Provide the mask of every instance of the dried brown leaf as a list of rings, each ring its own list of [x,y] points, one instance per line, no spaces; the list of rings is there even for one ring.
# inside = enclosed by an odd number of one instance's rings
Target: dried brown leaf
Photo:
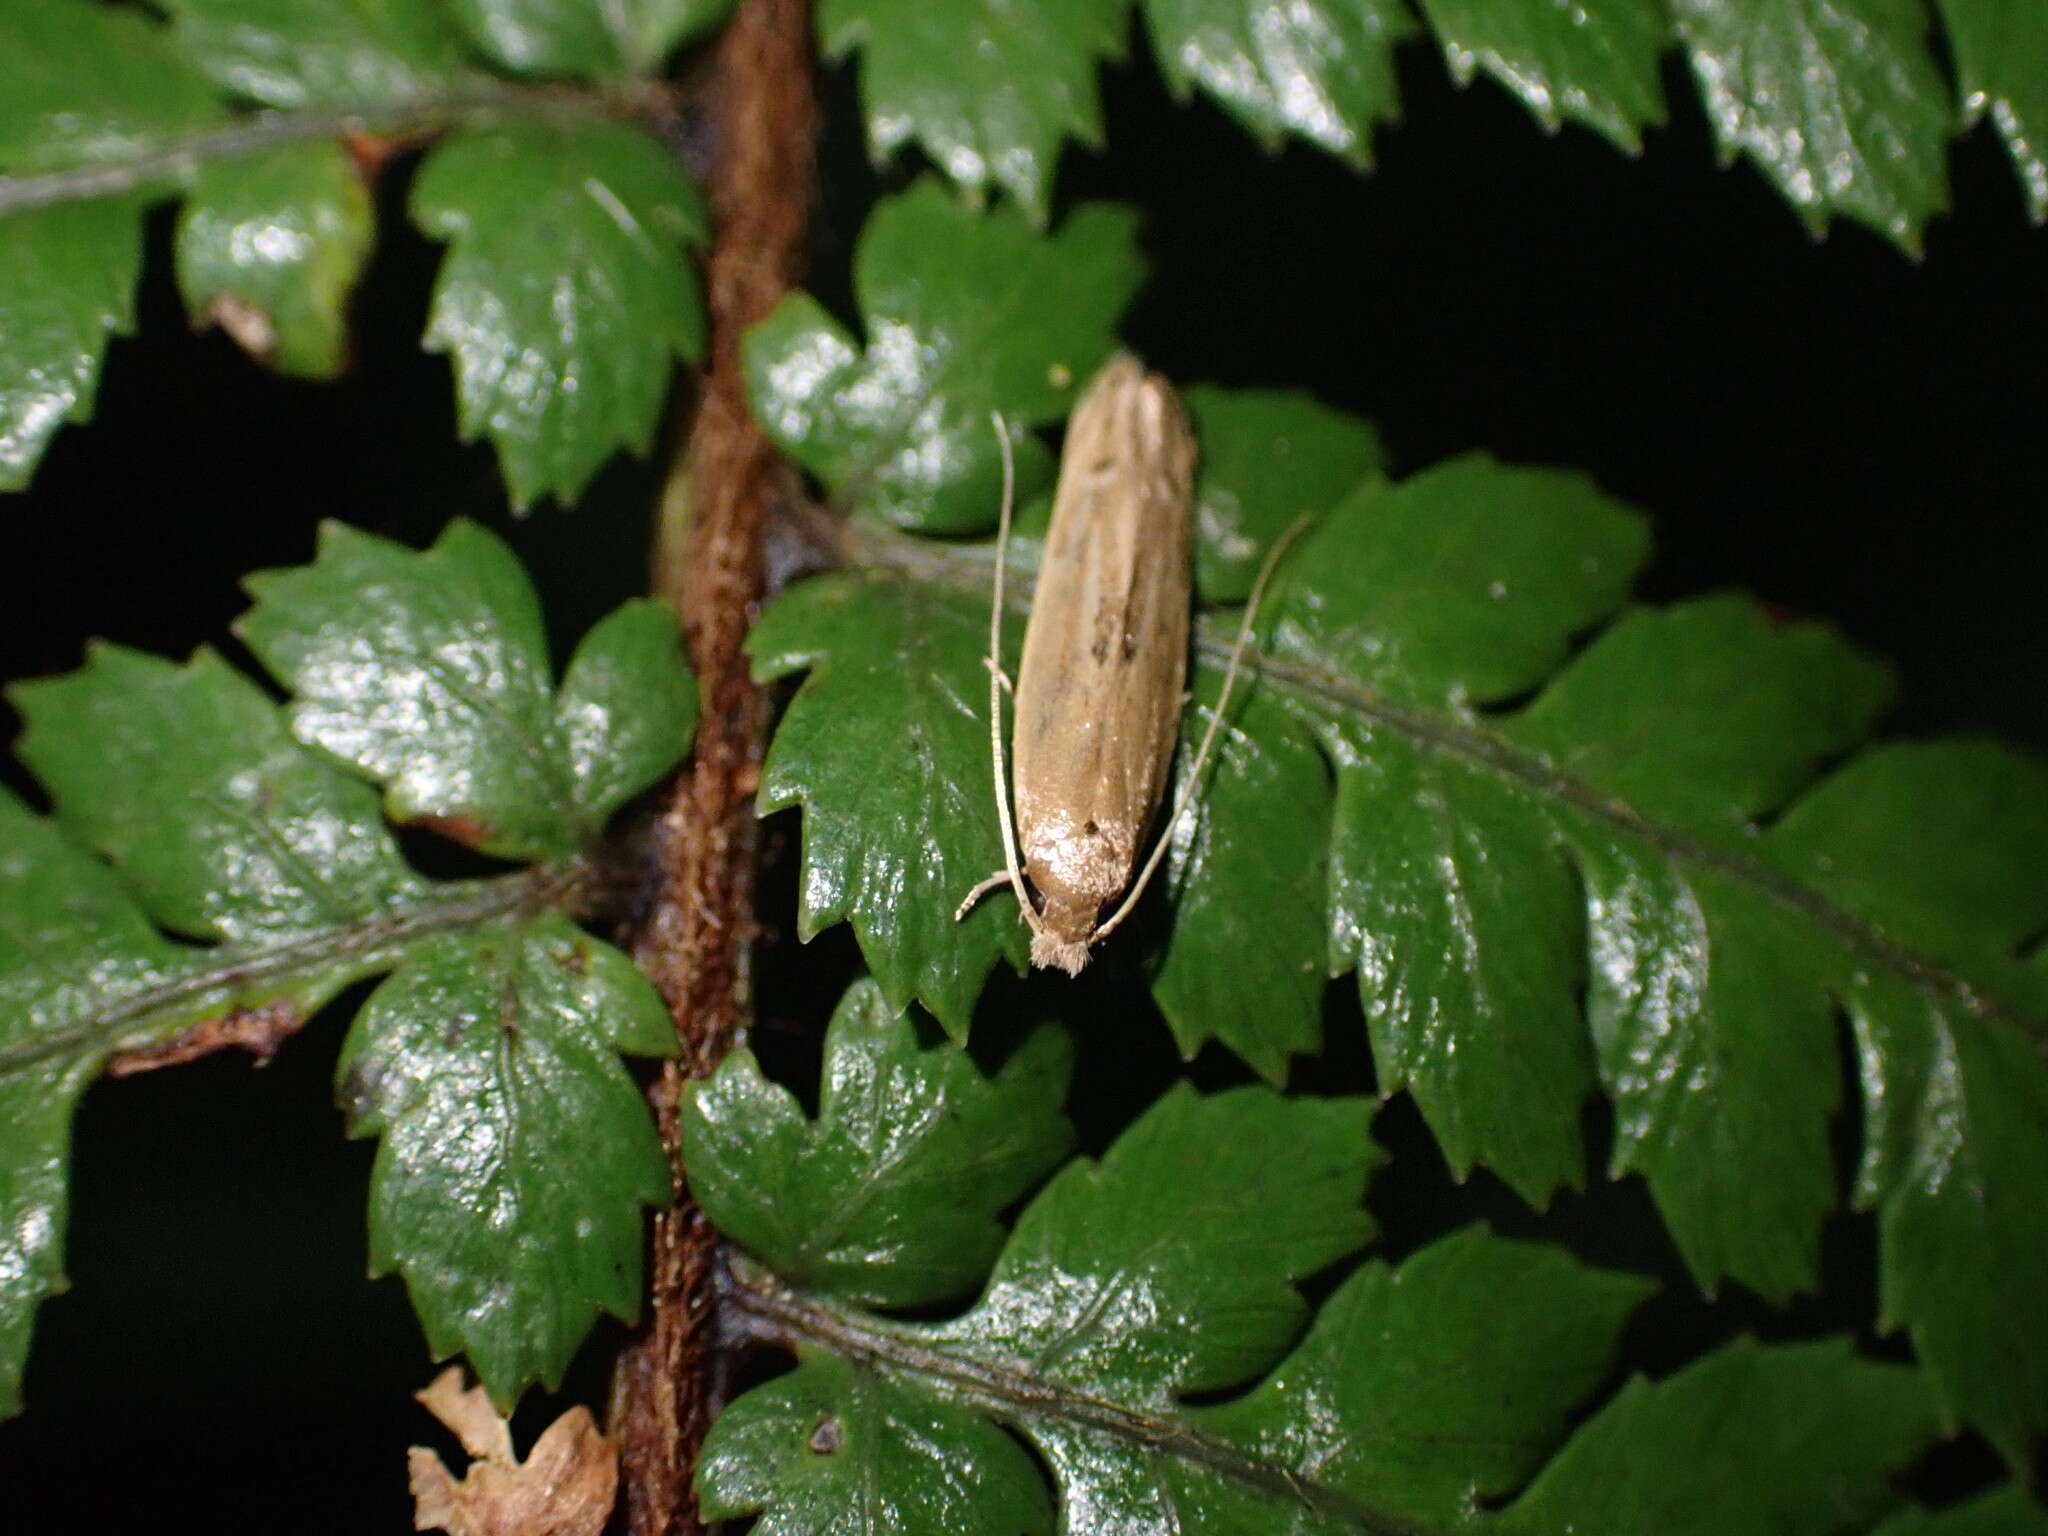
[[[480,1387],[463,1388],[460,1368],[450,1366],[416,1397],[454,1434],[474,1459],[461,1481],[456,1480],[435,1452],[420,1446],[408,1450],[409,1483],[415,1502],[415,1530],[441,1530],[452,1536],[601,1536],[613,1504],[618,1480],[615,1447],[599,1433],[588,1410],[577,1405],[544,1430],[525,1462],[515,1458],[509,1426]]]

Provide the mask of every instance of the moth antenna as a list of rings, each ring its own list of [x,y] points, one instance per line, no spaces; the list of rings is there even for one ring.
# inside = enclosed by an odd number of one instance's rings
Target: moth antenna
[[[989,416],[997,435],[1003,471],[1003,484],[994,575],[989,648],[991,757],[995,798],[1001,832],[1006,873],[1024,919],[1035,937],[1044,929],[1027,889],[1020,868],[1008,786],[1008,775],[1002,728],[1002,692],[1006,682],[1000,662],[1007,547],[1013,509],[1015,481],[1014,453],[1006,421],[998,411]],[[956,915],[956,921],[966,913],[966,905]]]
[[[1160,866],[1181,821],[1192,804],[1213,747],[1220,731],[1265,590],[1286,551],[1311,522],[1312,514],[1304,513],[1291,524],[1269,549],[1248,596],[1244,615],[1230,655],[1218,701],[1179,794],[1149,857],[1120,905],[1090,936],[1091,944],[1107,936],[1129,916]]]

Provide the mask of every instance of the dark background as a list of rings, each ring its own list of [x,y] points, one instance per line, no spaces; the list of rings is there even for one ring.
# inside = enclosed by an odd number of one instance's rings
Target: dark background
[[[1953,155],[1954,214],[1933,224],[1919,265],[1853,225],[1817,244],[1752,169],[1719,170],[1684,71],[1666,80],[1675,122],[1632,161],[1579,129],[1548,137],[1493,85],[1455,92],[1431,50],[1404,53],[1405,125],[1382,133],[1369,178],[1298,147],[1269,158],[1209,106],[1174,107],[1144,63],[1106,77],[1110,157],[1069,151],[1059,194],[1142,202],[1156,278],[1125,326],[1126,339],[1179,379],[1304,387],[1379,422],[1404,473],[1464,447],[1579,467],[1654,514],[1659,551],[1645,594],[1662,599],[1733,584],[1795,612],[1830,618],[1900,670],[1899,733],[1987,733],[2048,747],[2048,671],[2040,590],[2048,234],[2028,227],[2010,166],[1983,129]],[[222,1059],[92,1090],[77,1123],[70,1293],[43,1308],[22,1421],[0,1428],[0,1531],[137,1531],[186,1516],[222,1532],[406,1530],[402,1448],[431,1429],[405,1396],[432,1374],[398,1280],[363,1280],[362,1195],[371,1149],[342,1141],[327,1082],[340,1031],[332,1013],[262,1072]],[[354,372],[328,387],[273,381],[178,313],[158,218],[138,337],[113,344],[93,425],[63,431],[30,492],[6,503],[17,537],[0,578],[5,677],[70,669],[93,634],[176,655],[222,635],[246,570],[308,559],[314,525],[331,516],[421,543],[458,512],[507,530],[539,568],[569,635],[638,581],[650,472],[615,464],[584,505],[509,524],[489,452],[455,444],[446,364],[416,351],[435,255],[403,222],[403,168],[388,177],[380,248],[360,302]],[[1632,1363],[1661,1370],[1737,1326],[1787,1335],[1868,1322],[1868,1242],[1848,1223],[1829,1237],[1831,1300],[1773,1316],[1735,1296],[1709,1308],[1683,1291],[1632,1342]],[[1538,1228],[1483,1178],[1455,1192],[1399,1103],[1379,1125],[1419,1172],[1372,1197],[1398,1248],[1477,1210],[1521,1231]],[[860,208],[878,184],[862,164],[850,81],[837,77],[815,282],[837,296]],[[1637,1193],[1626,1187],[1563,1211],[1551,1228],[1605,1259],[1671,1270]],[[1085,1046],[1120,1086],[1079,1111],[1097,1146],[1175,1065],[1122,1043],[1114,1060]],[[1304,1071],[1322,1088],[1365,1080],[1342,986],[1334,989],[1331,1056]],[[770,1041],[799,1071],[820,1015],[799,992],[770,1001]],[[1987,1454],[1967,1441],[1922,1470],[1926,1491],[1955,1491],[1990,1474]],[[816,997],[829,997],[850,958],[843,939],[815,951]],[[602,1376],[587,1363],[574,1385],[595,1396]],[[1197,1075],[1226,1079],[1231,1065],[1204,1058]]]

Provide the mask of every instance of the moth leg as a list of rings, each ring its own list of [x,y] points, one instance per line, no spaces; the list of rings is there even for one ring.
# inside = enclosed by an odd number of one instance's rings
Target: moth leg
[[[985,896],[991,892],[1009,885],[1010,879],[1009,872],[1005,869],[996,872],[976,885],[958,907],[954,915],[955,922],[961,922]]]
[[[1014,694],[1014,686],[1010,677],[1002,669],[993,656],[983,658],[983,664],[993,675],[994,680],[1003,690]]]
[[[1020,914],[1036,939],[1045,929],[1032,903],[1020,867],[1020,852],[1011,811],[1009,781],[1002,734],[1001,693],[1012,685],[1001,667],[1001,628],[1007,547],[1014,504],[1015,480],[1014,454],[1007,425],[1000,413],[992,412],[990,419],[998,439],[1003,471],[1003,484],[991,602],[989,651],[985,659],[990,676],[989,717],[993,795],[1001,834],[1005,866],[1001,878],[1011,886],[1019,902]],[[956,914],[957,922],[997,880],[994,876],[976,889]]]

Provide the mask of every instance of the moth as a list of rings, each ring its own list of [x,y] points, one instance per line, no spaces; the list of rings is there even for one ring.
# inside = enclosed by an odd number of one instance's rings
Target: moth
[[[1014,823],[1002,740],[1000,639],[1005,561],[1014,493],[1014,468],[1007,425],[994,417],[1003,455],[1004,491],[997,549],[989,651],[991,759],[1006,868],[975,887],[955,914],[958,921],[989,891],[1009,883],[1032,934],[1031,963],[1079,975],[1096,944],[1126,920],[1160,863],[1198,783],[1222,721],[1264,582],[1298,525],[1272,547],[1251,595],[1216,708],[1174,810],[1141,871],[1141,842],[1157,813],[1180,733],[1189,646],[1195,438],[1171,384],[1127,353],[1115,356],[1092,380],[1070,416],[1055,498],[1014,692]]]

